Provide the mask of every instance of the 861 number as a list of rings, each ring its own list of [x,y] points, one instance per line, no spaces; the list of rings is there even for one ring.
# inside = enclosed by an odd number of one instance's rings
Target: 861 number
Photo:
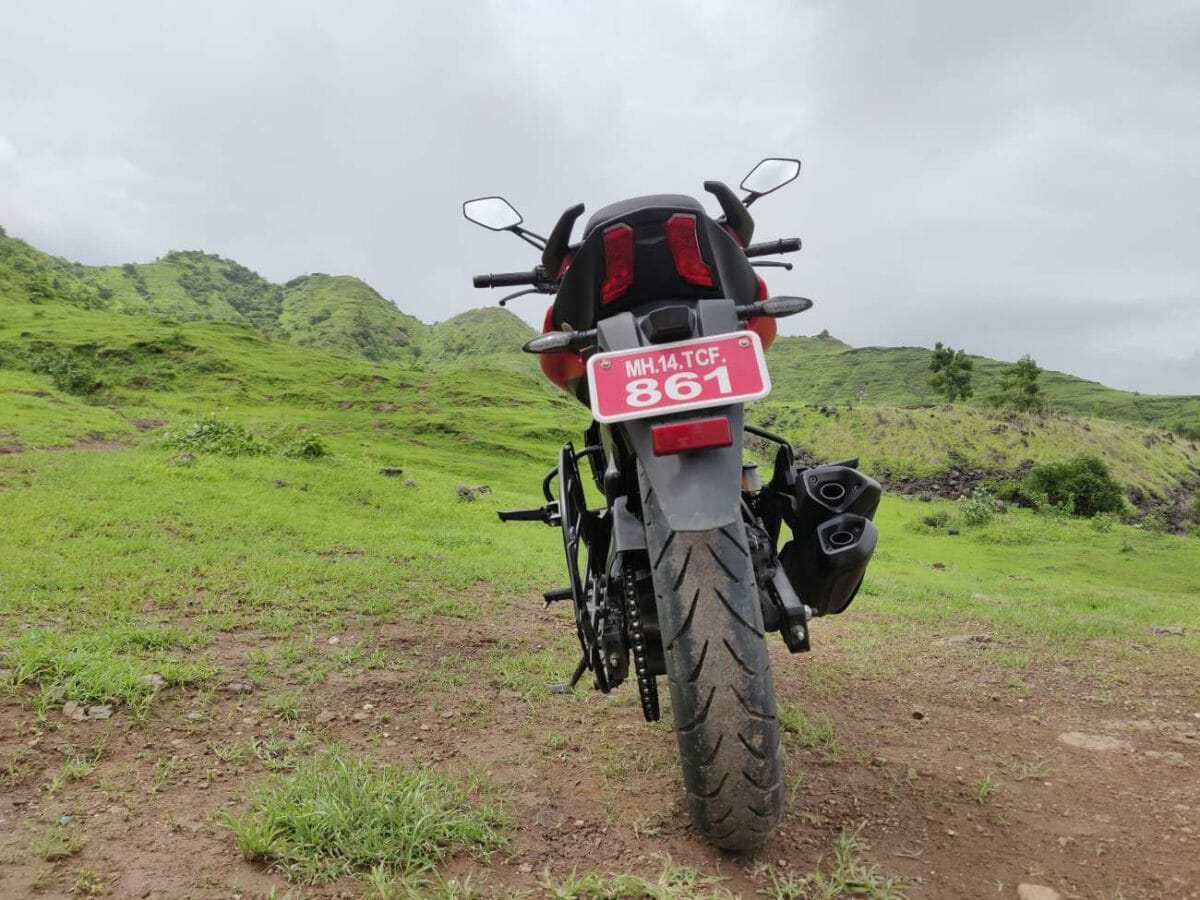
[[[630,381],[626,386],[627,393],[626,402],[628,406],[636,408],[652,407],[660,402],[664,395],[672,401],[688,401],[697,398],[704,390],[702,382],[715,381],[719,395],[732,394],[732,385],[727,367],[723,365],[702,376],[692,372],[683,372],[671,375],[661,384],[657,378],[641,378]]]

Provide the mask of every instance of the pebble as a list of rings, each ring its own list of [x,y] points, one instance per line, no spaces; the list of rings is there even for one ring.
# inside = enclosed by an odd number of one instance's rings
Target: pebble
[[[1019,900],[1061,900],[1061,895],[1055,890],[1047,886],[1040,885],[1029,883],[1023,883],[1018,886],[1018,896]]]
[[[332,636],[334,637],[329,638],[327,642],[330,646],[340,644],[340,637],[336,636]]]
[[[67,701],[63,707],[63,714],[68,718],[77,721],[82,721],[86,716],[86,709],[80,704],[74,701]]]
[[[107,719],[111,717],[113,713],[113,706],[108,704],[90,706],[87,711],[87,717],[97,719]]]
[[[242,682],[231,682],[224,685],[224,690],[230,693],[237,694],[243,694],[253,692],[253,684]]]
[[[532,873],[534,867],[529,863],[524,863],[519,866],[519,871],[524,874]]]
[[[143,676],[140,680],[143,684],[148,685],[152,690],[157,691],[164,689],[167,685],[166,679],[160,674],[156,673],[152,673]]]
[[[914,708],[911,714],[912,718],[916,720],[922,720],[926,718],[926,714],[924,710],[919,708]]]

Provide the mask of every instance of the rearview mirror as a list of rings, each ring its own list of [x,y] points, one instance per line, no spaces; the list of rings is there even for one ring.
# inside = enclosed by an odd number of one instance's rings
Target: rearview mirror
[[[468,220],[491,230],[497,231],[510,229],[522,223],[523,219],[519,212],[503,197],[486,197],[466,201],[463,205],[463,214]]]
[[[786,158],[767,158],[757,164],[743,180],[740,187],[754,196],[761,196],[779,189],[797,178],[800,171],[801,164],[799,160]]]

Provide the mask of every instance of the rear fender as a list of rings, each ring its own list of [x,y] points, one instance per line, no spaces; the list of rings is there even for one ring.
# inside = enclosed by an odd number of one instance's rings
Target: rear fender
[[[732,443],[729,447],[656,457],[652,446],[651,429],[654,425],[689,417],[678,415],[628,421],[615,424],[641,464],[649,488],[654,490],[667,525],[673,531],[706,531],[731,524],[740,518],[740,496],[744,410],[741,404],[703,409],[705,416],[723,415],[729,419]],[[636,316],[628,311],[598,322],[598,343],[602,351],[617,350],[649,345]],[[732,333],[742,328],[730,299],[693,300],[696,316],[696,327],[692,337]]]

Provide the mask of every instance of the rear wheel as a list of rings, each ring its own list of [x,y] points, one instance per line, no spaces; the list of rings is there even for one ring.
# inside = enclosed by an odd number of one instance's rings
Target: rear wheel
[[[758,591],[741,516],[730,524],[707,532],[674,532],[666,526],[653,493],[643,476],[641,488],[649,552],[684,784],[694,825],[710,841],[720,848],[737,851],[755,849],[771,835],[783,812],[784,788],[776,706]]]

